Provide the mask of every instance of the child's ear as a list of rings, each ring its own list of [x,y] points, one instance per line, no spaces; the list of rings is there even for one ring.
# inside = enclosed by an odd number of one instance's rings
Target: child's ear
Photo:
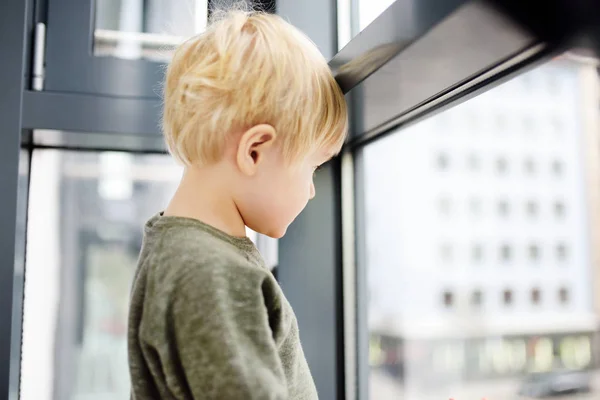
[[[255,174],[259,164],[261,163],[265,156],[267,151],[271,150],[275,141],[276,133],[274,127],[268,124],[261,124],[251,127],[242,134],[238,145],[236,161],[241,172],[247,175],[251,176]]]

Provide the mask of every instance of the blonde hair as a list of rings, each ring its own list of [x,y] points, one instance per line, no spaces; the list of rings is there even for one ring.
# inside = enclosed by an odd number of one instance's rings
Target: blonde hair
[[[328,148],[338,153],[344,141],[347,129],[347,109],[343,94],[334,79],[326,61],[312,42],[305,35],[278,16],[256,11],[232,10],[216,14],[205,33],[190,39],[177,48],[167,70],[164,89],[163,131],[170,153],[183,164],[206,164],[219,161],[223,155],[225,143],[232,133],[243,131],[255,125],[264,123],[272,125],[278,134],[277,138],[288,161],[296,160],[315,148]]]

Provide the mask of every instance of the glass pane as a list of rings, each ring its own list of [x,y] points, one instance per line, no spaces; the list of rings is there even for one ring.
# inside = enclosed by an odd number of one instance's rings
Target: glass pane
[[[35,150],[32,162],[29,211],[24,315],[21,400],[108,400],[129,398],[129,387],[126,345],[127,310],[130,286],[142,238],[143,225],[150,216],[165,207],[180,178],[181,170],[168,155],[138,155],[110,152],[78,152],[55,150]]]
[[[372,22],[384,11],[392,4],[396,1],[394,0],[358,0],[358,16],[359,32],[366,28]]]
[[[479,399],[507,400],[527,396],[565,395],[564,399],[595,399],[600,397],[599,346],[600,264],[598,255],[600,232],[599,81],[595,61],[564,55],[456,107],[364,147],[365,258],[367,297],[369,341],[369,397],[376,400]]]
[[[168,60],[174,47],[185,39],[195,34],[201,33],[205,29],[207,18],[207,0],[96,0],[94,42],[94,54],[100,56],[111,56],[128,59],[145,58],[160,61]]]
[[[10,391],[9,400],[17,400],[19,392],[19,372],[22,316],[25,257],[26,224],[27,216],[27,203],[29,179],[29,154],[27,150],[22,149],[20,152],[17,203],[15,248],[15,273],[13,285],[13,300],[11,346],[10,381]]]

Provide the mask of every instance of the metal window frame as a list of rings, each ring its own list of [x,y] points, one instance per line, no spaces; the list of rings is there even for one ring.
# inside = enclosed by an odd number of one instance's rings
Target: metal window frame
[[[345,385],[345,363],[343,305],[342,224],[342,194],[341,183],[342,165],[339,157],[327,163],[317,174],[314,181],[317,195],[291,225],[284,237],[279,240],[278,280],[297,317],[304,351],[320,397],[324,399],[345,399],[347,395]],[[278,0],[277,13],[308,35],[327,58],[331,58],[337,51],[337,4],[335,0]]]
[[[111,57],[100,57],[93,55],[95,0],[47,0],[46,68],[45,89],[49,91],[92,94],[108,96],[131,97],[155,99],[160,91],[158,85],[162,80],[164,72],[164,64],[147,60],[128,60]]]
[[[414,98],[410,107],[398,106],[391,117],[366,126],[363,120],[366,99],[364,86],[379,81],[384,83],[385,68],[401,57],[407,50],[416,48],[435,61],[435,53],[426,48],[424,38],[449,18],[464,11],[469,1],[442,2],[424,0],[417,3],[432,13],[426,18],[416,19],[412,0],[397,0],[358,36],[358,26],[354,22],[352,34],[357,36],[331,60],[330,65],[347,97],[351,112],[351,133],[345,151],[352,155],[354,166],[352,192],[356,194],[354,201],[354,235],[343,243],[351,243],[355,256],[344,260],[344,271],[351,271],[354,281],[352,300],[356,311],[350,316],[353,326],[345,328],[345,342],[356,344],[354,348],[346,348],[356,366],[355,388],[347,384],[348,389],[355,389],[351,399],[365,400],[369,398],[369,337],[366,299],[368,295],[365,239],[364,235],[366,222],[363,194],[365,187],[363,149],[369,144],[401,129],[457,105],[514,77],[565,51],[583,44],[598,56],[600,51],[600,6],[592,0],[587,0],[574,4],[566,0],[520,2],[508,0],[481,1],[515,23],[514,28],[520,28],[534,39],[527,46],[515,47],[513,52],[502,58],[491,58],[488,64],[475,73],[457,74],[452,85],[440,84],[435,86],[421,99]],[[435,80],[436,76],[420,71],[419,75],[409,76],[414,80]],[[396,29],[396,23],[410,14],[408,30]],[[354,14],[358,9],[358,0],[352,0]],[[345,307],[347,316],[351,307]],[[359,19],[353,15],[353,22]]]
[[[16,280],[15,268],[16,242],[25,238],[16,238],[17,210],[17,201],[23,201],[18,192],[19,166],[21,154],[20,146],[23,129],[21,119],[23,90],[26,84],[27,65],[30,23],[29,23],[33,10],[29,2],[18,0],[7,0],[0,3],[0,52],[3,58],[0,68],[0,86],[2,94],[0,98],[0,118],[3,122],[0,138],[0,161],[2,172],[0,179],[0,218],[3,222],[0,232],[0,317],[3,322],[0,326],[0,398],[14,398],[18,392],[18,375],[19,361],[13,364],[11,360],[20,359],[20,341],[12,341],[14,332],[20,332],[21,316],[18,310],[23,298],[15,298],[15,293],[24,284],[22,279]]]

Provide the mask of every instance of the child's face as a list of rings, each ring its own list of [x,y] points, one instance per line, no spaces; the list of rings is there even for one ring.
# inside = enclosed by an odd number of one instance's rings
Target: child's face
[[[244,202],[244,210],[239,209],[247,226],[253,230],[271,237],[278,238],[282,237],[291,223],[305,207],[310,199],[315,198],[315,190],[313,178],[317,168],[330,159],[333,152],[323,149],[312,151],[305,158],[290,166],[285,161],[279,148],[274,147],[263,160],[256,174],[250,181],[251,189],[245,193],[249,193]]]

